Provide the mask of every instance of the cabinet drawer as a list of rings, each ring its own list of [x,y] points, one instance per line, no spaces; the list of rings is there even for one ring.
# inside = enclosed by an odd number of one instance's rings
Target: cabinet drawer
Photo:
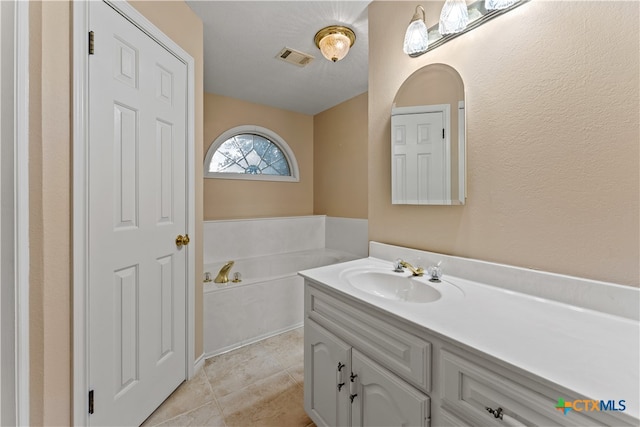
[[[406,332],[374,316],[345,303],[311,286],[305,285],[305,310],[308,317],[324,327],[391,371],[417,387],[427,392],[431,391],[431,343]]]
[[[559,397],[563,397],[563,393],[549,389],[546,393],[526,387],[479,365],[443,350],[441,356],[443,397],[442,408],[466,420],[472,425],[501,426],[584,426],[625,425],[620,421],[605,413],[599,412],[595,413],[572,411],[566,415],[555,407]],[[486,408],[501,409],[502,419],[494,417]]]

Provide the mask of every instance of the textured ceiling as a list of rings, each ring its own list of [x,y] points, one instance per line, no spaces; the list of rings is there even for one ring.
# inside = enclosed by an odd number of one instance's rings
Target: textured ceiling
[[[368,28],[367,7],[370,1],[186,1],[192,10],[204,21],[204,86],[206,92],[217,94],[297,112],[314,115],[368,90]],[[335,24],[344,25],[353,29],[356,35],[356,41],[346,58],[336,63],[326,60],[315,45],[313,39],[316,32],[323,27]],[[310,64],[303,68],[278,60],[276,56],[284,46],[310,54],[316,58]]]

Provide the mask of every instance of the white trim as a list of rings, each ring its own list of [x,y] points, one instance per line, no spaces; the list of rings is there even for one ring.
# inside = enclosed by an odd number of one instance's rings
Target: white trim
[[[29,336],[30,332],[29,323],[29,267],[30,263],[29,254],[29,2],[16,2],[15,47],[16,74],[15,79],[15,119],[16,123],[15,132],[14,163],[15,189],[14,201],[15,217],[15,246],[16,306],[16,425],[30,425],[30,377]]]
[[[205,157],[203,169],[205,178],[232,179],[262,181],[299,182],[300,178],[297,160],[293,151],[283,138],[275,132],[267,128],[254,125],[240,125],[227,130],[217,137],[208,149]],[[221,145],[230,138],[243,133],[253,133],[264,137],[273,142],[283,152],[290,167],[291,176],[269,175],[259,175],[236,173],[208,172],[209,165],[214,154]]]
[[[2,170],[3,187],[3,206],[8,207],[2,219],[7,234],[3,235],[2,266],[8,269],[3,272],[3,294],[8,298],[2,301],[3,319],[13,319],[3,333],[3,344],[2,369],[7,371],[1,375],[2,381],[3,397],[0,408],[0,421],[13,425],[29,425],[30,392],[29,365],[29,181],[28,157],[29,147],[29,2],[3,2],[1,6],[4,35],[2,44],[7,48],[3,53],[1,85],[8,90],[3,93],[3,128],[3,166],[7,168]]]
[[[73,406],[72,413],[74,425],[88,425],[88,418],[86,394],[88,389],[88,356],[87,321],[88,293],[84,285],[88,282],[87,260],[88,220],[88,193],[87,178],[88,153],[84,142],[88,140],[88,59],[87,55],[88,45],[88,2],[75,1],[73,5],[73,196],[73,333]]]
[[[200,370],[204,368],[205,362],[205,355],[203,352],[195,361],[193,365],[193,371],[194,375],[197,375],[200,371]]]
[[[466,198],[466,124],[465,101],[459,101],[458,106],[458,180],[459,184],[458,197],[461,204],[465,204]]]
[[[73,424],[78,425],[88,425],[87,401],[88,381],[88,351],[87,322],[88,294],[85,286],[88,281],[87,267],[88,263],[88,195],[87,176],[88,154],[85,143],[88,137],[88,41],[89,9],[91,2],[75,1],[73,5],[73,73],[74,86],[73,127],[73,187],[74,213],[73,238],[74,274],[73,291],[74,299],[73,328],[74,332],[73,369]],[[192,241],[197,239],[195,231],[195,129],[195,62],[193,58],[132,6],[123,1],[105,1],[127,19],[186,64],[187,68],[187,206],[187,233],[193,236]],[[185,378],[190,379],[194,374],[195,344],[195,245],[185,247],[187,251],[186,350]]]
[[[298,216],[271,217],[246,218],[229,219],[211,220],[206,220],[202,222],[205,224],[210,223],[241,222],[273,220],[290,220],[288,219],[295,220],[305,218],[320,218],[328,216],[326,215],[302,215]]]

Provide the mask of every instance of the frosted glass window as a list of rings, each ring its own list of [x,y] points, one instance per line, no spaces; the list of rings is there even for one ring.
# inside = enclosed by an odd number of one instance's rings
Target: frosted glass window
[[[205,177],[240,179],[273,180],[298,181],[297,168],[293,154],[288,145],[278,135],[267,129],[254,126],[240,126],[224,133],[213,142],[206,157],[205,164]]]

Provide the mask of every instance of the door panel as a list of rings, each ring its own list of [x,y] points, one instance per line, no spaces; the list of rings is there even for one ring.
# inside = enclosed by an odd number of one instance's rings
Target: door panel
[[[348,385],[350,369],[351,347],[311,320],[305,318],[305,334],[304,393],[305,409],[316,425],[321,426],[344,426],[349,425],[349,410]],[[339,363],[341,367],[338,372]]]
[[[91,425],[138,425],[186,378],[186,249],[176,247],[175,237],[186,232],[186,65],[105,3],[92,1],[89,6],[89,28],[95,33],[95,53],[89,57],[89,281],[89,383],[94,392],[94,413],[88,418]]]
[[[429,426],[430,402],[429,397],[419,392],[408,384],[356,350],[352,350],[352,371],[357,377],[355,378],[357,394],[353,400],[352,411],[352,426]]]
[[[392,116],[392,144],[393,158],[392,163],[393,172],[392,203],[423,204],[429,202],[445,201],[450,199],[450,181],[446,155],[445,139],[443,135],[444,123],[444,116],[442,112],[431,112],[427,113],[402,114]]]

